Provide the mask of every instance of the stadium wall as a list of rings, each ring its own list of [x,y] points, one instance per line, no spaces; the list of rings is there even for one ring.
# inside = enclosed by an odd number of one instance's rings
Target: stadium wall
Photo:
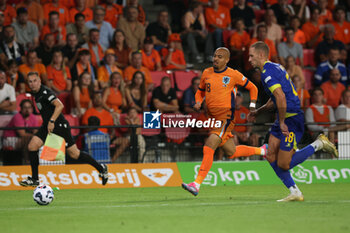
[[[200,163],[190,162],[180,162],[176,163],[160,163],[138,164],[109,164],[109,171],[110,177],[107,185],[101,187],[101,182],[97,171],[90,166],[86,165],[49,165],[40,167],[40,182],[55,187],[62,189],[112,188],[153,187],[180,186],[182,181],[188,183],[193,181],[200,167]],[[270,167],[265,161],[259,161],[255,162],[214,162],[212,167],[208,175],[202,185],[214,186],[231,185],[281,184],[281,182]],[[350,183],[350,160],[309,160],[291,170],[291,174],[297,183],[313,184],[320,183]],[[2,166],[0,169],[0,190],[20,190],[29,189],[20,186],[19,181],[27,177],[30,173],[30,166]]]

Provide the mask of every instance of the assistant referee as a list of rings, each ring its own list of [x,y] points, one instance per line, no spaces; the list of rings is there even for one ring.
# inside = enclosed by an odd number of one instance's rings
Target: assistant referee
[[[108,180],[108,170],[106,164],[100,164],[88,154],[78,149],[72,137],[69,123],[64,117],[62,113],[64,106],[60,100],[56,96],[52,90],[41,84],[41,80],[37,72],[29,72],[27,76],[27,82],[32,94],[35,98],[36,105],[39,110],[43,120],[43,123],[41,127],[28,144],[29,156],[32,172],[32,176],[20,182],[20,185],[25,186],[38,186],[39,184],[38,172],[39,160],[38,152],[40,147],[42,147],[48,134],[53,133],[58,135],[64,138],[66,142],[67,151],[70,157],[84,163],[90,164],[99,171],[99,175],[102,179],[102,184],[105,185]]]

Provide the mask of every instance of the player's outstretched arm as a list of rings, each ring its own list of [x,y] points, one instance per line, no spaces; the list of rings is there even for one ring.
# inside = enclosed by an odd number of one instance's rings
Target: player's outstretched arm
[[[247,85],[246,84],[245,89],[249,90],[251,103],[250,104],[249,109],[250,107],[250,111],[251,111],[255,110],[256,106],[256,103],[258,94],[258,90],[256,86],[251,82],[249,81]]]

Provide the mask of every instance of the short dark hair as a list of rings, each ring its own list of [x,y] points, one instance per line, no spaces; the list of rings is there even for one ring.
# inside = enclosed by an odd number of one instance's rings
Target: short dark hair
[[[96,32],[98,32],[99,34],[100,30],[96,28],[93,28],[89,30],[89,35],[91,35],[91,33]]]
[[[324,92],[322,88],[320,87],[316,87],[312,90],[312,94],[313,96],[316,91],[321,91],[323,96],[324,94]]]
[[[294,34],[295,31],[293,27],[286,27],[285,29],[285,33],[286,32],[290,30],[293,31]]]
[[[39,73],[34,71],[32,71],[28,73],[27,76],[28,77],[32,76],[36,76],[40,78]]]
[[[264,24],[260,24],[259,26],[258,24],[257,31],[258,32],[260,28],[265,28],[267,32],[267,30],[268,30],[266,25]]]
[[[196,81],[201,79],[197,76],[196,76],[192,78],[191,83],[193,85],[195,81]]]
[[[131,55],[132,58],[133,56],[138,54],[142,55],[140,51],[133,51]]]
[[[90,116],[88,119],[88,126],[100,126],[100,119],[98,117],[94,116]]]
[[[54,15],[57,15],[59,18],[59,13],[56,11],[50,11],[49,16],[49,18]]]
[[[16,14],[17,12],[17,16],[21,14],[28,14],[28,10],[24,7],[20,7],[19,9],[18,7]]]
[[[74,20],[76,21],[81,17],[83,17],[85,20],[85,15],[81,13],[77,13],[76,15],[75,13]]]
[[[33,102],[29,99],[23,99],[20,103],[20,108],[24,108],[23,107],[25,103],[29,103],[32,107],[33,109],[34,107]]]

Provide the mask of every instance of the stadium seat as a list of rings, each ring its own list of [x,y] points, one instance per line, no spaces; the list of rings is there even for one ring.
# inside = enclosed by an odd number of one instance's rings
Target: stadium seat
[[[141,131],[141,133],[144,137],[146,144],[145,152],[144,153],[141,158],[141,161],[144,162],[148,151],[152,150],[155,152],[156,156],[156,158],[160,158],[159,142],[160,142],[159,138],[161,131],[161,129],[144,129],[142,126]],[[140,121],[143,126],[143,114],[139,114]]]
[[[303,49],[304,65],[305,66],[310,66],[314,68],[316,68],[317,64],[316,66],[314,55],[314,50],[312,49]]]
[[[173,127],[169,127],[165,128],[165,134],[168,140],[168,141],[173,142],[180,144],[189,136],[191,129],[190,127],[185,128]],[[169,120],[171,119],[172,122],[177,122],[182,121],[187,122],[185,121],[189,118],[183,117],[180,116],[182,115],[178,115],[177,117],[168,118],[164,118],[165,124],[168,125],[169,125]]]
[[[79,118],[70,114],[64,114],[65,119],[69,122],[70,126],[79,126]],[[74,137],[79,135],[80,131],[80,129],[72,128],[71,131],[72,136]]]
[[[230,46],[229,47],[229,42],[230,38],[235,31],[236,30],[224,30],[223,33],[222,38],[223,36],[223,40],[225,47],[229,48]]]
[[[183,91],[187,89],[187,88],[191,86],[191,82],[193,77],[195,77],[199,75],[199,71],[194,70],[191,70],[187,71],[175,71],[174,73],[174,77],[177,87],[177,89]]]
[[[150,73],[154,84],[156,88],[157,87],[160,86],[161,82],[161,79],[165,76],[166,76],[170,77],[171,81],[172,88],[174,88],[175,84],[174,85],[174,80],[172,71],[151,71]]]
[[[263,21],[266,10],[262,9],[258,10],[254,10],[256,21],[256,23],[259,23]]]
[[[43,122],[43,120],[41,116],[42,115],[35,115],[35,116],[37,120],[38,125],[41,126]]]
[[[312,70],[308,69],[303,69],[303,73],[305,78],[305,87],[303,87],[307,90],[309,90],[313,88],[313,80],[314,72]]]
[[[39,111],[36,105],[34,97],[29,93],[21,93],[23,94],[19,94],[16,98],[16,109],[19,113],[20,109],[20,103],[25,99],[31,100],[33,102],[35,111],[38,113],[39,113]]]
[[[119,119],[120,125],[127,125],[126,120],[125,122],[125,117],[126,119],[127,115],[126,113],[122,113],[121,115],[120,113],[120,117]],[[118,131],[123,134],[128,132],[128,129],[130,128],[117,128]]]
[[[64,105],[64,109],[62,111],[63,114],[70,114],[71,112],[72,105],[73,103],[72,101],[73,97],[71,93],[69,92],[64,92],[60,93],[57,97],[63,104]]]
[[[10,115],[11,114],[7,115],[0,115],[0,127],[6,127],[9,123],[13,117],[15,115]],[[0,136],[1,138],[4,132],[4,130],[0,130]]]

